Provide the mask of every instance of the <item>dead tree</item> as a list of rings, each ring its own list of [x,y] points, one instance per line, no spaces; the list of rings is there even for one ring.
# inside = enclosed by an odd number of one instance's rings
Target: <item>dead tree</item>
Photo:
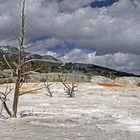
[[[27,65],[28,63],[36,61],[43,61],[47,62],[49,61],[47,60],[34,59],[26,60],[25,51],[26,50],[29,48],[36,46],[36,44],[31,46],[27,46],[27,47],[24,46],[25,34],[31,27],[25,28],[26,23],[25,8],[25,4],[26,0],[22,0],[21,7],[22,11],[21,12],[21,29],[19,37],[14,31],[14,34],[16,38],[17,38],[19,43],[18,52],[18,63],[16,65],[16,70],[15,74],[17,75],[15,86],[14,96],[13,105],[12,111],[7,107],[6,102],[6,98],[7,94],[5,97],[5,95],[1,93],[2,96],[1,99],[3,102],[4,107],[6,111],[9,115],[11,117],[15,117],[17,116],[17,112],[19,100],[20,94],[20,88],[21,88],[26,75],[27,75],[28,71],[26,71]],[[4,59],[9,68],[12,69],[12,68],[9,63],[5,56],[4,55]],[[57,62],[55,61],[51,61],[51,59],[49,62]],[[46,88],[47,90],[47,85]]]
[[[64,86],[64,90],[67,95],[69,95],[69,97],[74,97],[75,95],[76,90],[77,92],[76,88],[80,85],[76,82],[67,82],[68,78],[65,74],[65,76],[64,79],[60,79],[59,77],[59,79],[63,85]],[[75,80],[76,80],[76,79],[75,78]]]
[[[8,106],[7,105],[7,100],[8,102],[7,96],[11,93],[12,89],[13,88],[9,88],[8,85],[7,85],[5,93],[4,92],[0,92],[0,99],[2,103],[1,113],[0,111],[1,116],[5,117],[2,115],[3,108],[4,108],[8,115],[11,117],[12,115],[11,111],[10,111]]]
[[[65,93],[68,93],[66,94],[70,96],[68,97],[74,97],[75,95],[75,91],[77,91],[75,88],[79,87],[77,86],[79,85],[73,82],[71,82],[69,86],[67,83],[63,82],[61,83],[64,85],[64,89]]]
[[[25,12],[25,0],[23,0],[21,20],[21,28],[20,37],[18,37],[19,45],[18,59],[17,72],[17,76],[15,90],[14,96],[13,107],[13,112],[12,117],[16,117],[18,105],[19,98],[20,92],[21,81],[23,78],[23,76],[21,76],[24,71],[24,68],[23,63],[25,62],[24,57],[24,49],[25,51],[24,47],[24,43],[25,31],[25,19],[26,21]]]
[[[51,91],[50,87],[52,84],[50,82],[50,84],[47,82],[48,83],[44,82],[45,88],[48,93],[45,94],[48,95],[50,97],[54,96],[53,95],[53,91]]]

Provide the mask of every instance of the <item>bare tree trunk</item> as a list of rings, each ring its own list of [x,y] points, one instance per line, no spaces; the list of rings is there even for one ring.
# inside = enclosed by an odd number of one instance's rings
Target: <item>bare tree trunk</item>
[[[17,114],[18,104],[20,92],[20,84],[24,81],[20,81],[23,80],[22,74],[24,71],[24,66],[21,64],[23,64],[25,60],[24,59],[25,55],[24,57],[24,41],[25,25],[25,0],[23,0],[22,10],[21,21],[22,27],[21,25],[21,30],[19,44],[19,49],[18,58],[19,56],[18,63],[19,63],[18,66],[17,70],[18,70],[17,74],[17,78],[16,83],[14,96],[13,107],[13,113],[12,117],[16,117]]]
[[[24,47],[24,43],[25,33],[28,29],[31,29],[29,28],[25,29],[26,18],[25,13],[25,4],[26,0],[22,0],[22,4],[21,21],[21,29],[20,36],[15,35],[17,38],[19,42],[19,46],[18,59],[18,64],[16,65],[17,73],[16,72],[17,76],[15,87],[14,95],[13,106],[12,110],[11,112],[6,103],[6,99],[3,103],[3,99],[5,99],[8,94],[6,95],[5,96],[2,92],[3,97],[0,97],[1,101],[2,100],[4,107],[6,111],[9,115],[11,117],[15,117],[13,118],[17,117],[18,104],[20,95],[20,89],[24,81],[23,82],[25,75],[26,77],[26,73],[29,73],[26,70],[27,67],[26,67],[29,62],[40,61],[50,62],[55,63],[56,61],[43,60],[37,59],[25,60],[25,50],[34,46],[37,46],[35,45],[27,47]],[[53,92],[51,92],[49,88],[50,85],[46,85],[48,86],[45,86],[46,89],[50,94],[51,97]],[[9,67],[11,70],[12,68],[5,57],[4,58],[4,59]],[[8,93],[10,93],[9,91]]]
[[[19,98],[20,90],[19,92],[20,88],[21,75],[21,71],[19,68],[18,73],[18,75],[16,83],[14,96],[13,107],[13,113],[12,117],[16,117],[18,105]]]

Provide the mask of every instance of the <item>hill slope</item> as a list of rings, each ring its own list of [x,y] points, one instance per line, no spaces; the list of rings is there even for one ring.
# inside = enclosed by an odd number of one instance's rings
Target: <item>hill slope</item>
[[[16,60],[18,57],[18,48],[9,46],[0,46],[0,58],[1,60],[4,54],[7,58],[8,58]],[[50,60],[58,62],[61,62],[59,60],[49,55],[41,56],[42,55],[27,53],[26,51],[27,59],[37,59]]]
[[[74,63],[67,63],[63,66],[62,67],[60,63],[61,61],[49,55],[46,55],[42,56],[38,54],[34,54],[28,53],[26,51],[27,59],[39,59],[55,61],[56,62],[55,64],[43,62],[39,62],[31,63],[30,66],[30,70],[34,70],[35,69],[40,68],[39,72],[74,72],[81,72],[89,76],[99,75],[108,77],[113,78],[120,76],[139,76],[134,74],[118,71],[116,70],[103,67],[92,64]],[[10,61],[11,64],[13,61],[17,61],[18,57],[18,48],[9,46],[0,46],[0,70],[6,69],[7,67],[3,59],[3,55],[5,55]]]

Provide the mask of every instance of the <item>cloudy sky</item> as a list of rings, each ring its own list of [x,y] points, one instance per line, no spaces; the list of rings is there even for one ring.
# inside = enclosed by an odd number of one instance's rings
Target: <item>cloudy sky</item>
[[[26,34],[26,45],[42,42],[39,47],[29,50],[33,52],[43,54],[41,55],[47,54],[52,55],[59,59],[63,60],[65,62],[75,62],[92,63],[98,65],[116,69],[118,70],[140,74],[140,0],[27,0],[26,7],[27,22],[27,26],[32,26],[31,30]],[[8,45],[17,46],[17,42],[12,32],[13,30],[19,32],[20,15],[19,0],[0,0],[0,45]]]

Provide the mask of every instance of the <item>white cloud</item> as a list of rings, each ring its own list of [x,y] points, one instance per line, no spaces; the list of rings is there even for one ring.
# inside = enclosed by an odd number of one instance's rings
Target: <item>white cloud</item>
[[[33,47],[29,50],[27,51],[31,52],[38,53],[43,55],[47,53],[45,52],[49,53],[46,51],[50,48],[53,48],[55,46],[59,44],[59,45],[64,46],[64,44],[65,44],[63,40],[60,40],[54,37],[47,39],[43,39],[43,42],[42,40],[36,41],[35,45],[36,44],[39,44],[37,46]],[[35,43],[32,43],[28,44],[28,46],[33,46],[34,44]]]
[[[139,27],[140,21],[140,2],[137,0],[132,1],[128,0],[121,0],[117,3],[110,7],[96,8],[87,7],[85,8],[81,7],[84,5],[88,5],[92,0],[78,0],[76,2],[73,0],[65,0],[61,1],[55,0],[49,1],[51,0],[29,0],[27,6],[28,23],[30,23],[33,27],[31,31],[27,35],[28,39],[29,38],[40,36],[53,36],[58,39],[62,40],[66,40],[74,42],[78,47],[94,48],[101,53],[119,52],[120,51],[140,54],[140,48],[139,46],[140,42],[140,25]],[[17,0],[9,0],[1,5],[0,25],[0,39],[14,38],[10,31],[17,29],[18,25],[19,14],[17,11],[19,12]],[[62,8],[73,10],[74,5],[77,9],[72,12],[67,12],[61,13],[60,10]],[[136,8],[133,3],[137,4]]]
[[[58,58],[65,62],[72,62],[87,63],[91,63],[97,65],[98,65],[115,69],[122,71],[131,72],[135,72],[133,73],[139,74],[140,66],[140,61],[138,61],[140,58],[140,56],[138,55],[127,53],[122,53],[120,52],[112,54],[99,55],[95,52],[90,53],[85,51],[82,49],[73,49],[73,50],[68,53],[67,52],[64,56],[58,57]],[[60,55],[57,54],[57,55],[55,54],[56,57]]]
[[[56,58],[60,56],[58,54],[54,52],[49,51],[45,54],[48,55],[52,56]]]
[[[140,38],[140,14],[139,8],[134,7],[130,0],[123,0],[110,7],[96,8],[94,9],[90,7],[83,8],[81,7],[72,12],[65,13],[59,13],[59,4],[53,1],[46,6],[38,8],[43,10],[35,10],[30,16],[33,23],[34,27],[33,35],[42,35],[55,36],[56,38],[71,41],[75,43],[79,48],[95,48],[101,53],[108,53],[113,52],[111,53],[122,51],[122,52],[135,53],[140,54],[140,46],[139,48],[140,41],[139,36]],[[69,3],[73,1],[63,1]],[[140,5],[140,1],[138,4],[137,2],[137,7]]]
[[[28,21],[33,27],[31,31],[27,33],[27,37],[26,40],[40,36],[46,36],[50,37],[41,48],[45,54],[46,48],[54,46],[58,44],[62,44],[66,41],[73,42],[78,49],[71,53],[66,55],[71,55],[75,52],[80,54],[79,55],[84,62],[84,54],[78,50],[81,50],[91,48],[95,48],[97,53],[90,53],[86,62],[91,63],[95,63],[99,62],[100,65],[104,65],[113,67],[124,70],[131,71],[131,69],[136,69],[140,70],[139,66],[135,64],[139,62],[140,48],[139,43],[140,45],[140,0],[121,0],[109,7],[93,8],[89,7],[90,2],[95,0],[32,0],[28,0],[26,9]],[[15,42],[15,38],[11,31],[15,30],[18,32],[17,28],[19,27],[19,15],[18,0],[0,0],[0,43],[5,45],[11,42]],[[122,57],[121,64],[115,59]],[[74,61],[78,60],[77,56],[73,56]],[[67,56],[63,57],[67,60]],[[87,5],[87,8],[82,6]],[[127,60],[127,65],[125,64]],[[123,66],[124,63],[125,69]],[[109,62],[112,61],[113,63]]]
[[[77,9],[83,7],[81,6],[89,5],[90,2],[97,1],[95,0],[64,0],[60,3],[60,7],[59,5],[61,11],[65,11],[70,12],[77,10]]]

